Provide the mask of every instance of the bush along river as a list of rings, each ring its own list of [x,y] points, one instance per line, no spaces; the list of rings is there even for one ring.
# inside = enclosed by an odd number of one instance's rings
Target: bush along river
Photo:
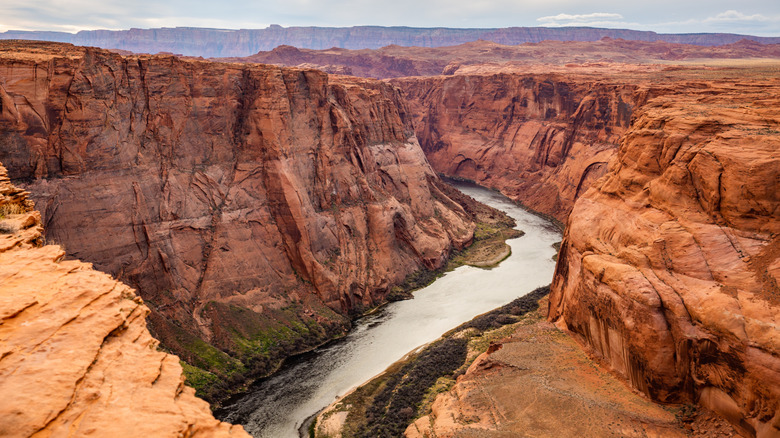
[[[256,437],[280,438],[308,436],[308,421],[321,410],[351,390],[375,377],[409,353],[438,339],[446,332],[477,316],[502,306],[549,283],[554,271],[555,243],[561,240],[560,230],[549,221],[525,210],[497,192],[467,183],[453,182],[459,190],[481,202],[506,213],[517,222],[516,228],[526,232],[523,236],[505,241],[511,248],[511,254],[497,266],[487,269],[471,266],[461,266],[447,273],[428,286],[413,292],[414,299],[391,303],[356,321],[353,330],[346,336],[308,353],[292,359],[276,374],[252,386],[249,391],[215,413],[222,420],[242,424],[249,433]],[[428,376],[420,379],[436,380],[435,373],[457,368],[465,358],[465,342],[448,338],[436,343],[418,355],[417,363],[423,364],[435,357],[437,364]],[[527,310],[528,303],[511,306],[517,316]],[[496,324],[495,317],[485,324]],[[528,300],[534,304],[538,297]]]

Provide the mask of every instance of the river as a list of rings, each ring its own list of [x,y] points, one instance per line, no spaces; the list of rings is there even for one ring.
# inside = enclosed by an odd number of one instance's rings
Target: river
[[[553,244],[561,239],[560,231],[548,221],[524,210],[499,193],[472,184],[453,183],[457,188],[481,202],[506,212],[517,221],[517,228],[526,232],[524,236],[507,241],[513,253],[497,267],[490,269],[462,266],[448,273],[427,287],[416,291],[413,299],[388,304],[375,313],[356,320],[353,330],[345,337],[292,360],[277,374],[256,384],[243,396],[220,412],[220,419],[242,424],[253,437],[274,438],[299,438],[298,430],[305,420],[353,388],[367,381],[413,350],[438,338],[445,332],[478,315],[503,305],[539,287],[550,283],[554,271]]]

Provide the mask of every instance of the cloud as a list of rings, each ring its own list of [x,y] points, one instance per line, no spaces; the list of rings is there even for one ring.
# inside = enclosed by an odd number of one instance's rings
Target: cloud
[[[649,25],[652,29],[661,32],[721,32],[765,36],[778,36],[778,29],[780,29],[780,15],[746,14],[736,10],[729,10],[702,18],[693,18],[682,21],[660,22]]]
[[[552,27],[577,26],[598,27],[636,27],[639,23],[631,23],[624,21],[624,16],[618,13],[595,12],[587,14],[568,14],[562,13],[557,15],[540,17],[535,20],[543,26]]]
[[[763,22],[772,20],[771,18],[760,14],[747,15],[735,10],[729,10],[710,17],[705,18],[702,22],[707,23],[713,23],[749,21],[756,21]]]
[[[554,16],[546,16],[537,18],[537,21],[542,22],[553,22],[557,23],[563,21],[575,22],[600,21],[611,21],[611,19],[623,19],[622,14],[597,12],[596,13],[584,14],[577,14],[575,15],[562,13]]]

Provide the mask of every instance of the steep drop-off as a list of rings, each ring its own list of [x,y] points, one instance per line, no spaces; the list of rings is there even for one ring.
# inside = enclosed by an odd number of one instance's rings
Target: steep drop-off
[[[42,246],[42,228],[39,214],[27,198],[28,193],[10,184],[4,167],[0,165],[0,391],[0,437],[55,436],[81,436],[248,437],[241,427],[219,422],[213,418],[207,403],[195,397],[193,389],[185,386],[178,358],[156,350],[157,343],[146,329],[145,317],[150,311],[130,288],[107,275],[93,270],[90,264],[73,260],[63,261],[64,251],[57,245]]]
[[[440,76],[427,78],[408,78],[391,81],[403,89],[416,120],[417,135],[429,161],[436,170],[449,176],[464,178],[501,191],[507,196],[564,222],[575,199],[606,171],[606,164],[614,153],[618,142],[629,126],[634,109],[648,99],[648,87],[621,81],[597,80],[592,76],[502,74]]]
[[[747,436],[780,437],[780,192],[780,82],[776,74],[751,78],[749,74],[682,88],[677,92],[655,98],[639,111],[604,179],[600,181],[576,202],[569,219],[550,298],[550,318],[577,335],[608,366],[626,378],[630,384],[659,402],[698,402],[725,416]]]
[[[213,385],[216,375],[239,383],[243,375],[270,372],[281,357],[311,347],[343,332],[349,316],[383,301],[390,289],[416,270],[442,267],[450,251],[471,241],[474,226],[469,215],[437,188],[439,181],[419,147],[399,91],[384,83],[354,78],[333,78],[319,71],[182,60],[163,56],[124,57],[102,50],[47,43],[4,42],[0,46],[0,156],[13,178],[30,190],[43,217],[47,239],[64,245],[69,255],[89,262],[137,288],[152,310],[149,327],[165,346],[198,368],[188,369],[195,385]]]

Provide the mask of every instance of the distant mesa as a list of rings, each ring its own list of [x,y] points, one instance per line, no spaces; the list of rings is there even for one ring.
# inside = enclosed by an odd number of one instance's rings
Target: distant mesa
[[[185,27],[123,30],[118,31],[104,30],[81,31],[75,34],[63,32],[9,30],[0,34],[0,39],[21,39],[71,43],[77,45],[126,50],[138,53],[154,53],[163,52],[180,53],[186,56],[221,57],[235,57],[248,56],[261,51],[268,51],[280,45],[285,45],[318,50],[334,47],[350,49],[376,49],[392,45],[399,46],[434,47],[450,46],[481,40],[508,45],[547,41],[596,41],[606,38],[652,42],[659,41],[707,46],[729,44],[745,40],[767,44],[780,43],[780,37],[764,37],[719,33],[677,34],[660,34],[655,32],[624,29],[605,29],[586,27],[549,28],[535,27],[486,28],[482,29],[361,26],[337,28],[333,27],[282,27],[276,23],[264,29],[245,29],[233,30]]]

